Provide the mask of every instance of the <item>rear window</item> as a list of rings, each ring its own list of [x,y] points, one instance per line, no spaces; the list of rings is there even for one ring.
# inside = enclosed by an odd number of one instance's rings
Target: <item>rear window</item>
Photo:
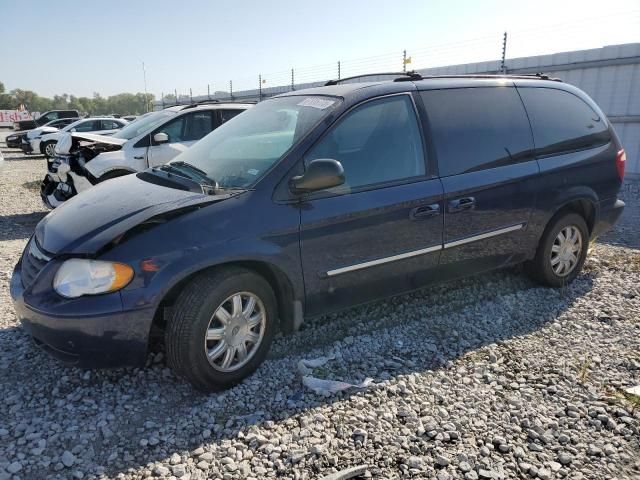
[[[533,144],[530,128],[524,108],[516,90],[512,87],[481,87],[424,91],[420,92],[427,111],[433,141],[437,155],[440,176],[449,176],[507,165],[533,159]]]
[[[607,144],[610,140],[607,122],[585,102],[574,94],[566,91],[548,88],[518,88],[522,97],[529,115],[534,136],[537,154],[540,156],[558,154]]]

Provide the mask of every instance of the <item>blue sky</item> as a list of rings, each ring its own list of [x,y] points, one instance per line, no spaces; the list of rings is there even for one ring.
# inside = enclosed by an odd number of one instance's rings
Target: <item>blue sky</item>
[[[436,65],[499,58],[501,32],[509,31],[508,56],[548,53],[627,42],[640,41],[640,5],[637,0],[610,0],[605,11],[602,1],[515,1],[347,0],[299,1],[111,0],[104,2],[69,0],[1,0],[0,8],[3,40],[0,44],[0,79],[8,89],[25,87],[48,97],[59,92],[86,96],[98,91],[103,95],[144,90],[141,62],[145,62],[149,92],[158,95],[162,92],[205,93],[209,83],[213,90],[227,90],[229,79],[234,79],[234,90],[257,86],[257,76],[261,72],[268,87],[288,81],[291,67],[295,67],[300,78],[335,76],[338,60],[343,61],[343,73],[401,68],[402,49],[406,49],[414,68]]]

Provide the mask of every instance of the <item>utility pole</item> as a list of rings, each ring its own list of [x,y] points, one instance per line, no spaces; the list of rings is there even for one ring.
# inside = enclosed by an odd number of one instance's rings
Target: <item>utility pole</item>
[[[506,60],[507,37],[507,33],[505,30],[503,37],[502,55],[501,64],[501,71],[504,75],[505,74],[507,73],[506,64],[505,62]]]
[[[147,86],[146,75],[145,64],[143,60],[142,62],[143,78],[144,82],[145,100],[145,113],[149,112],[148,111],[148,105]]]

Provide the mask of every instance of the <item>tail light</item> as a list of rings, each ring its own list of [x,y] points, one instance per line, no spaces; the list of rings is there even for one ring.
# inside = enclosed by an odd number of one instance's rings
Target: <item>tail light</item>
[[[626,154],[624,149],[620,149],[616,156],[616,166],[617,170],[620,180],[624,179],[626,159]]]

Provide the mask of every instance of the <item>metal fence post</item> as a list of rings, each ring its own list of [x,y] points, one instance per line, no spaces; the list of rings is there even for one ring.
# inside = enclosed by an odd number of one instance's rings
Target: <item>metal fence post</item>
[[[403,73],[406,72],[406,50],[407,49],[403,50]]]
[[[190,104],[194,103],[193,102],[192,90],[191,88],[189,89],[190,95]]]
[[[229,81],[230,89],[230,97],[232,101],[233,99],[233,87],[232,80]]]
[[[295,90],[294,75],[294,70],[292,67],[291,72],[291,89],[292,91]]]
[[[507,33],[505,30],[503,37],[502,55],[501,64],[501,71],[504,75],[505,74],[507,73],[506,64],[506,58],[507,38]]]
[[[208,100],[212,99],[210,97],[210,86],[211,85],[207,84],[207,96]]]
[[[338,74],[337,77],[339,81],[341,77],[341,63],[339,60],[337,63],[338,70]]]
[[[161,104],[163,110],[164,108],[164,101],[165,95],[164,97],[164,92],[162,92],[161,97]]]
[[[177,93],[177,89],[174,89],[174,93],[176,105],[179,105],[178,95]]]
[[[262,78],[260,73],[259,75],[259,101],[263,100],[262,99]]]

